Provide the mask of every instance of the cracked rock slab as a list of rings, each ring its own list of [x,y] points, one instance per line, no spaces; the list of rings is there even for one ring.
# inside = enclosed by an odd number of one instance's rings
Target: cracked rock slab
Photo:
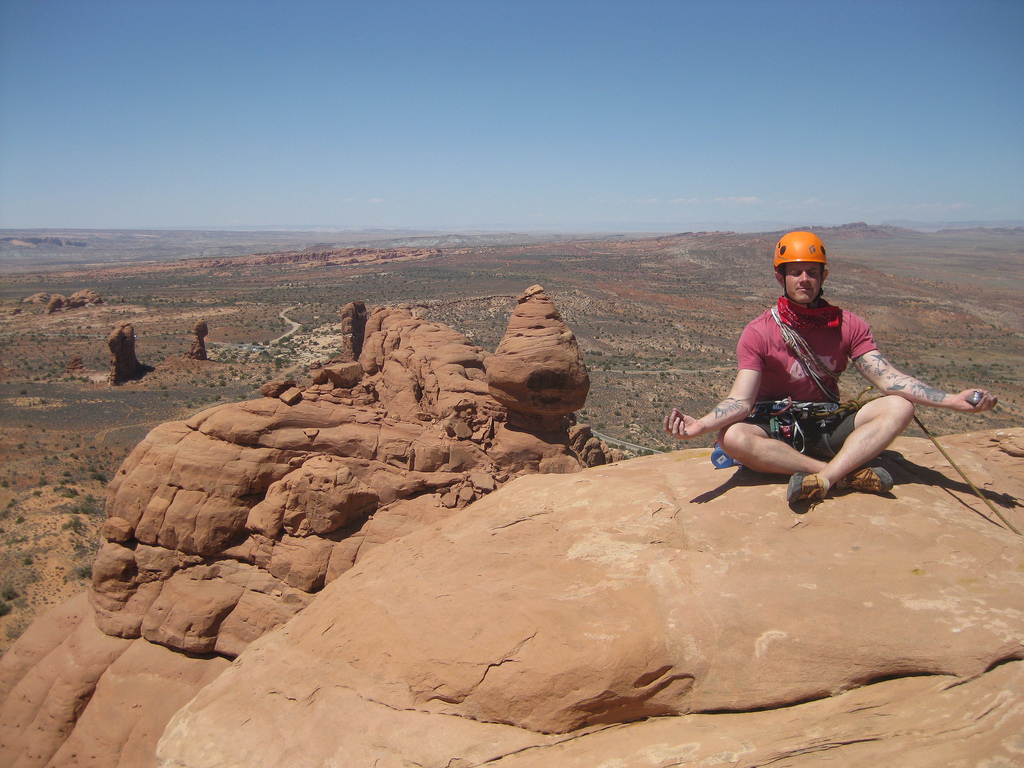
[[[898,484],[891,498],[853,493],[835,496],[806,516],[795,516],[784,503],[785,483],[758,476],[716,472],[700,449],[644,458],[570,475],[524,476],[430,527],[378,548],[325,588],[301,614],[256,642],[173,719],[157,751],[166,766],[286,766],[305,750],[311,765],[480,765],[489,760],[508,765],[762,765],[773,760],[797,767],[831,754],[858,766],[908,749],[921,758],[901,763],[940,767],[944,749],[1012,764],[1019,759],[1024,720],[1019,659],[1024,658],[1024,544],[987,519],[925,440],[901,439],[883,459]],[[956,449],[970,455],[983,488],[1001,494],[1009,514],[1020,514],[1024,477],[1007,469],[999,443],[980,438]],[[384,710],[389,737],[380,732]]]

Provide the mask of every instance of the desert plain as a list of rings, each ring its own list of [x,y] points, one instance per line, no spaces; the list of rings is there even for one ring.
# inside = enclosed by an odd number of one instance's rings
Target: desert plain
[[[779,233],[696,232],[642,235],[528,235],[405,233],[0,231],[0,623],[0,651],[7,649],[36,616],[87,588],[104,514],[107,483],[132,448],[158,423],[185,418],[211,405],[260,397],[260,385],[272,379],[310,380],[310,365],[331,359],[341,348],[340,308],[359,299],[369,307],[400,306],[459,331],[484,350],[495,350],[519,295],[530,285],[542,285],[575,335],[590,372],[591,394],[577,418],[632,455],[711,445],[710,437],[680,446],[661,431],[661,419],[673,405],[699,417],[726,394],[735,369],[735,340],[744,325],[776,300],[779,291],[771,273],[771,250]],[[827,299],[868,319],[881,350],[897,367],[949,392],[980,385],[997,393],[1001,404],[988,414],[970,415],[919,408],[921,420],[936,437],[1024,425],[1024,229],[924,231],[854,224],[818,231],[830,248]],[[122,322],[132,323],[144,376],[115,386],[109,382],[111,331]],[[46,313],[48,297],[89,289],[103,298],[101,303]],[[208,361],[186,359],[200,318],[208,323]],[[843,396],[857,397],[866,385],[852,370],[843,377]]]

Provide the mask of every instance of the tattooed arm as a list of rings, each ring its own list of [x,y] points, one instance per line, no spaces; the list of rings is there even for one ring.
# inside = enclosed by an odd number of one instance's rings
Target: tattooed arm
[[[742,421],[750,412],[754,404],[760,381],[761,372],[750,370],[739,370],[728,397],[720,402],[707,414],[699,419],[684,414],[676,408],[664,419],[664,430],[678,439],[690,439],[705,433],[719,430],[730,424]]]
[[[935,406],[961,411],[974,412],[989,410],[997,404],[997,398],[985,390],[970,389],[956,394],[946,393],[898,370],[875,349],[853,360],[854,366],[874,387],[886,394],[899,395],[916,404]],[[976,390],[984,395],[979,403],[973,404],[968,399]]]

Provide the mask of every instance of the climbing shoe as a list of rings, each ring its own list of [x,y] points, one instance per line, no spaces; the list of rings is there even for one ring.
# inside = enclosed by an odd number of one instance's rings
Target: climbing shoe
[[[829,481],[815,474],[797,473],[790,478],[787,490],[787,501],[791,503],[803,501],[809,502],[812,506],[824,500],[830,488]]]
[[[864,467],[847,475],[838,482],[839,489],[851,489],[857,491],[876,493],[887,493],[893,486],[893,481],[889,473],[883,468]]]

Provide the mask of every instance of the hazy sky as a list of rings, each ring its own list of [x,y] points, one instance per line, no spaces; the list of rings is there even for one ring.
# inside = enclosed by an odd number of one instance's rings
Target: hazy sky
[[[685,229],[710,222],[818,224],[905,219],[932,221],[1024,219],[1024,1],[773,1],[363,0],[359,2],[183,0],[0,0],[0,227],[122,228],[291,225],[451,229]]]

